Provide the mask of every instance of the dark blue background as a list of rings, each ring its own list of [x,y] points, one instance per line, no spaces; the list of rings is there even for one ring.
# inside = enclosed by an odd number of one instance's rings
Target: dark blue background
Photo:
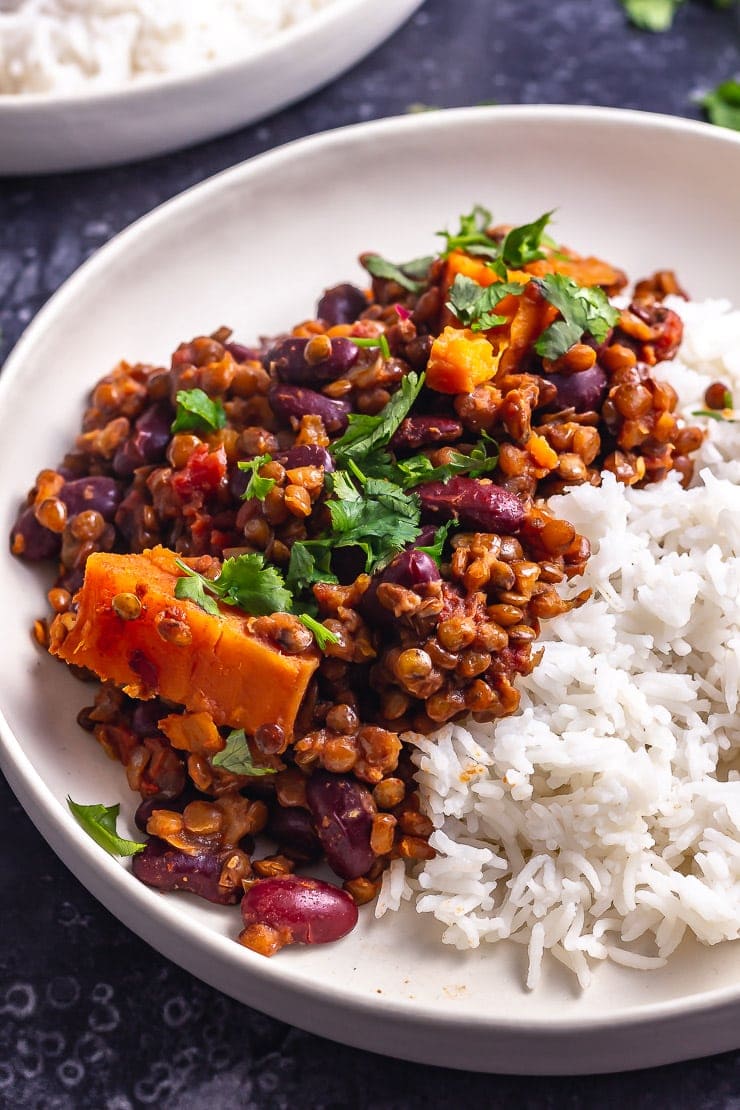
[[[677,1107],[683,1110],[740,1107],[740,1053],[622,1076],[541,1079],[490,1077],[424,1068],[337,1046],[243,1008],[159,957],[103,910],[51,853],[0,779],[0,889],[3,902],[0,951],[0,1104],[15,1108],[126,1110],[147,1106],[177,1110],[189,1108],[420,1108],[477,1104],[495,1108]],[[740,41],[734,15],[693,0],[682,9],[672,32],[652,37],[627,26],[617,0],[430,0],[395,38],[344,77],[304,102],[263,123],[189,151],[137,165],[91,173],[0,181],[0,357],[4,355],[43,302],[86,257],[131,221],[183,189],[228,166],[298,136],[349,123],[400,113],[416,102],[444,108],[493,100],[502,103],[593,103],[697,116],[696,95],[729,76],[740,76]],[[413,203],[398,184],[398,204]]]

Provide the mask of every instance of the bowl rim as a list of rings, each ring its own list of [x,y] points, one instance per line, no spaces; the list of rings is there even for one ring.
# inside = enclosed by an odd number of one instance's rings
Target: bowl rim
[[[189,73],[175,72],[150,73],[127,82],[107,88],[88,89],[84,87],[60,94],[53,91],[8,93],[0,92],[0,118],[38,112],[43,109],[56,111],[76,108],[111,110],[121,101],[131,101],[133,106],[138,99],[153,93],[181,92],[198,85],[238,76],[244,69],[273,61],[277,64],[280,53],[291,51],[304,38],[328,31],[345,16],[374,4],[378,0],[332,0],[326,6],[309,14],[297,22],[272,34],[256,49],[241,57],[199,66]],[[410,14],[425,0],[406,0]]]
[[[35,768],[9,724],[0,705],[0,762],[14,790],[25,798],[32,797],[41,814],[42,834],[63,859],[58,843],[81,858],[96,882],[86,885],[106,907],[110,901],[126,903],[126,912],[114,910],[116,917],[168,957],[177,961],[176,944],[166,945],[150,940],[140,918],[160,924],[176,942],[178,935],[221,964],[240,959],[254,982],[329,1006],[338,1006],[375,1019],[384,1015],[416,1028],[503,1032],[542,1038],[648,1026],[660,1020],[703,1015],[740,1002],[740,981],[674,999],[626,1005],[611,1016],[594,1017],[586,1011],[557,1021],[543,1017],[492,1018],[484,1013],[442,1012],[431,1004],[383,995],[367,996],[341,982],[317,982],[304,969],[285,960],[273,962],[247,950],[214,930],[202,931],[196,922],[178,913],[178,899],[168,900],[137,881],[121,863],[106,854],[84,833]],[[226,169],[189,188],[134,221],[81,265],[38,311],[10,353],[0,379],[0,410],[6,395],[26,370],[26,351],[35,341],[35,334],[52,325],[79,288],[127,248],[129,243],[162,223],[175,220],[193,204],[199,205],[229,184],[274,168],[303,154],[359,141],[376,141],[412,128],[433,132],[476,120],[525,123],[552,120],[574,125],[596,123],[619,129],[665,132],[736,150],[740,162],[740,134],[695,120],[628,109],[561,105],[524,105],[450,109],[426,114],[398,116],[343,127],[298,139]],[[110,899],[98,893],[99,886],[114,893]]]

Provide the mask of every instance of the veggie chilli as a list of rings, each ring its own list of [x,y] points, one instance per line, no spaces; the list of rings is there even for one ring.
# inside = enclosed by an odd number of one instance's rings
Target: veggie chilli
[[[188,891],[218,903],[243,905],[243,944],[268,956],[286,943],[335,940],[354,926],[358,904],[372,900],[391,859],[429,860],[432,823],[420,810],[405,732],[433,733],[439,724],[468,715],[485,723],[517,710],[517,678],[536,666],[539,622],[583,604],[588,592],[566,601],[558,587],[584,569],[589,543],[547,509],[547,496],[575,483],[599,484],[604,470],[631,486],[658,481],[675,469],[687,483],[703,432],[677,418],[675,390],[651,375],[651,366],[676,354],[683,326],[662,295],[680,290],[669,272],[640,283],[628,308],[617,309],[609,300],[627,284],[623,274],[606,263],[555,245],[546,233],[550,213],[521,228],[490,228],[490,213],[479,207],[463,218],[438,255],[395,265],[374,253],[362,256],[373,289],[340,284],[322,294],[315,317],[256,347],[242,346],[226,327],[178,346],[169,367],[122,363],[95,386],[76,442],[57,469],[41,471],[11,533],[12,551],[28,560],[56,560],[60,572],[48,596],[55,617],[36,623],[37,639],[82,674],[104,679],[100,692],[78,720],[125,769],[130,787],[143,798],[135,817],[147,843],[120,840],[115,831],[116,808],[72,805],[77,818],[105,848],[133,855],[133,873],[155,888]],[[345,887],[296,874],[325,861]]]

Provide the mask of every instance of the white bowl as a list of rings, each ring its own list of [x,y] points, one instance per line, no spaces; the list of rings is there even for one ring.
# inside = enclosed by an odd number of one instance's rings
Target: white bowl
[[[359,277],[355,255],[369,248],[399,259],[428,253],[436,230],[478,201],[490,205],[499,219],[517,223],[557,206],[557,235],[576,248],[606,257],[638,277],[658,267],[675,267],[694,296],[727,295],[740,304],[739,137],[723,130],[670,118],[600,109],[526,107],[460,110],[389,120],[317,136],[255,159],[187,192],[130,228],[83,266],[40,313],[14,351],[0,380],[0,426],[4,479],[0,500],[0,529],[6,536],[25,491],[40,468],[58,461],[78,424],[86,389],[119,358],[164,359],[180,340],[229,322],[245,342],[307,317],[325,285]],[[338,945],[288,950],[269,961],[235,944],[240,915],[179,895],[161,895],[140,884],[81,831],[64,805],[67,792],[80,802],[121,801],[129,823],[134,806],[122,772],[73,721],[76,709],[92,699],[90,690],[32,645],[28,626],[44,611],[43,576],[8,556],[0,560],[3,633],[1,646],[2,767],[33,821],[74,873],[122,921],[164,954],[228,994],[281,1019],[350,1044],[419,1061],[469,1069],[548,1073],[636,1068],[740,1047],[740,945],[684,945],[663,970],[647,973],[612,966],[598,968],[593,986],[582,996],[559,965],[548,965],[541,988],[531,995],[522,989],[523,951],[512,943],[461,954],[440,944],[437,924],[410,911],[377,921],[368,907],[356,932]]]
[[[103,92],[81,92],[69,95],[41,94],[0,95],[0,174],[45,173],[127,162],[172,151],[248,124],[302,97],[338,76],[375,48],[410,16],[424,0],[335,0],[331,5],[275,36],[243,60],[218,64],[187,74],[144,78],[131,85]]]

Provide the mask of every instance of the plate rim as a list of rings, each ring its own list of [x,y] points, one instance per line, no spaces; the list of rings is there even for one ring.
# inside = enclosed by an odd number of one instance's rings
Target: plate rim
[[[180,214],[223,188],[307,152],[410,129],[433,131],[475,119],[533,121],[551,120],[595,122],[647,130],[659,128],[740,150],[740,134],[684,118],[626,109],[561,105],[527,105],[451,109],[419,116],[399,116],[343,127],[295,140],[226,169],[189,188],[134,221],[83,263],[37,312],[9,354],[0,379],[0,404],[25,371],[26,351],[64,309],[79,287],[86,283],[138,238],[160,223],[179,218]],[[271,962],[242,948],[245,970],[257,984],[325,1005],[338,1006],[374,1020],[387,1017],[406,1026],[431,1030],[526,1036],[546,1040],[591,1033],[625,1031],[689,1017],[699,1019],[740,1003],[740,982],[673,999],[629,1005],[610,1017],[595,1018],[584,1011],[556,1023],[543,1017],[492,1018],[486,1013],[443,1012],[431,1004],[384,995],[365,995],[341,983],[312,981],[301,974],[291,979],[290,963]],[[0,763],[15,793],[23,794],[26,812],[58,856],[64,857],[57,840],[83,860],[86,868],[95,878],[95,885],[114,891],[110,899],[83,880],[84,884],[107,909],[112,901],[123,901],[137,912],[110,911],[137,935],[143,935],[135,913],[155,921],[171,944],[146,941],[190,972],[190,965],[175,954],[179,931],[217,960],[234,958],[235,941],[212,930],[202,933],[196,923],[177,913],[178,899],[171,903],[137,881],[125,867],[99,849],[77,825],[28,758],[4,714],[0,697]],[[53,827],[56,835],[51,837],[25,805],[26,794],[32,796],[42,816],[41,824]],[[300,1014],[281,1018],[300,1025]],[[677,1055],[664,1054],[664,1060],[683,1058],[680,1048]]]

